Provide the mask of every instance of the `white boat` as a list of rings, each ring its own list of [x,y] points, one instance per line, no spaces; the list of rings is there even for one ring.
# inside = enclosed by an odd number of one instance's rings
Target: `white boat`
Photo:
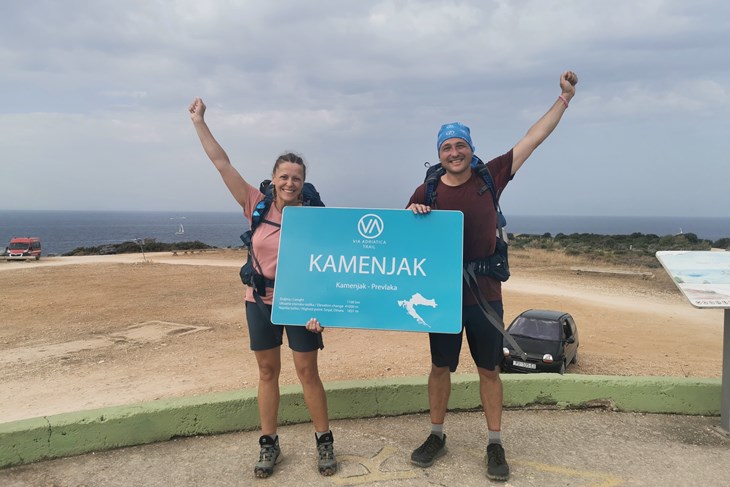
[[[175,232],[175,235],[184,235],[184,228],[182,223],[181,223],[177,232]]]

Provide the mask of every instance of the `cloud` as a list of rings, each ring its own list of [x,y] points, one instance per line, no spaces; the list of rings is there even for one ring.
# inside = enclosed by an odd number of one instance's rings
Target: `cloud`
[[[721,128],[727,119],[730,53],[725,19],[730,17],[728,2],[664,0],[593,2],[563,0],[339,1],[172,1],[87,2],[11,1],[4,10],[5,27],[0,34],[1,89],[10,95],[0,109],[1,149],[9,160],[23,160],[41,169],[41,176],[32,183],[13,173],[0,179],[0,208],[13,207],[21,189],[40,188],[39,207],[87,207],[98,203],[130,209],[129,192],[139,190],[132,203],[142,210],[161,206],[230,210],[231,202],[199,146],[185,111],[194,96],[201,96],[209,106],[208,119],[215,134],[242,172],[255,181],[267,176],[274,157],[285,149],[303,152],[312,163],[312,175],[338,205],[368,205],[377,186],[377,206],[401,206],[422,178],[422,162],[434,159],[433,139],[439,124],[457,119],[471,125],[480,156],[488,158],[508,150],[557,98],[559,72],[572,68],[581,76],[577,94],[559,129],[537,152],[550,159],[558,146],[579,161],[591,156],[590,172],[570,177],[590,181],[597,207],[609,207],[613,190],[602,185],[603,168],[626,158],[626,171],[653,160],[652,149],[645,144],[673,146],[667,159],[678,172],[689,151],[713,160],[730,149]],[[670,195],[657,195],[669,212],[682,211],[682,205]],[[187,198],[204,184],[207,197]],[[569,167],[573,163],[563,155],[554,165]],[[652,176],[642,175],[638,184],[653,184]],[[528,171],[518,187],[530,187]],[[68,190],[58,190],[59,177]]]

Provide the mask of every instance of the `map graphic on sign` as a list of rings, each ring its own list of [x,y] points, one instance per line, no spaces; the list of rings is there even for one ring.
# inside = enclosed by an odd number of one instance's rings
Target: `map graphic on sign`
[[[693,306],[700,308],[730,308],[730,252],[698,251],[660,251],[656,253],[658,259],[680,290]]]
[[[324,327],[356,328],[445,333],[458,333],[461,329],[462,294],[463,214],[457,211],[434,211],[427,215],[417,215],[408,210],[362,209],[354,208],[286,207],[283,214],[278,261],[272,307],[272,323],[304,326],[310,318],[317,318]]]
[[[416,306],[428,306],[434,308],[438,307],[437,306],[435,299],[427,299],[419,293],[415,293],[409,300],[399,300],[398,305],[406,309],[408,314],[415,319],[418,324],[431,328],[419,314],[416,309]]]

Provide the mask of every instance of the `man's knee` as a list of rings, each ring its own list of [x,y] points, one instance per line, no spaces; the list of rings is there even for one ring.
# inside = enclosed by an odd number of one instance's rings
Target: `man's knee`
[[[480,380],[491,382],[501,382],[500,375],[500,371],[499,366],[496,366],[494,370],[491,370],[480,367],[477,368],[479,374]]]
[[[449,377],[451,373],[449,366],[438,366],[434,364],[431,364],[431,369],[430,373],[432,377],[436,378],[440,378]]]

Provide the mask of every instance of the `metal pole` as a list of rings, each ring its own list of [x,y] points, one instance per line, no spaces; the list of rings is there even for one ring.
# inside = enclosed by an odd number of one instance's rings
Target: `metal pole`
[[[730,309],[726,308],[724,311],[723,350],[722,390],[721,407],[721,420],[720,425],[724,432],[730,434]]]
[[[141,250],[143,258],[143,261],[146,262],[146,258],[143,245],[143,239],[137,238],[134,239],[134,240],[139,246]]]

